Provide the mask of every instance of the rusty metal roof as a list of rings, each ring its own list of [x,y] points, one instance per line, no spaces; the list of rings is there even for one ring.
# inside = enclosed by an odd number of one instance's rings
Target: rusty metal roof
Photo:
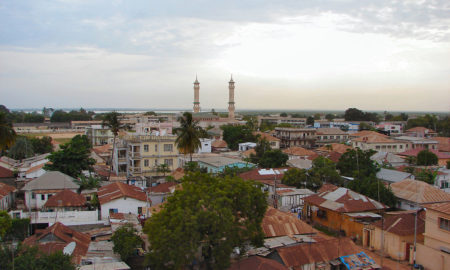
[[[315,230],[309,225],[299,219],[290,213],[286,213],[271,207],[269,207],[264,217],[262,222],[262,226],[264,233],[266,237],[291,236],[297,234],[308,234],[315,233]]]
[[[414,180],[410,179],[406,179],[399,182],[391,184],[390,186],[395,196],[401,199],[422,204],[427,203],[446,202],[450,202],[450,194],[436,188],[422,181]]]

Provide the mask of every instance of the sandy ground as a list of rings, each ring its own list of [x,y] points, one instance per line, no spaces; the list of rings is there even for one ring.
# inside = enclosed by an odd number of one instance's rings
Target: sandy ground
[[[383,268],[381,269],[400,270],[410,270],[412,266],[408,266],[406,262],[399,262],[385,257],[382,264]],[[381,266],[381,259],[380,254],[376,253],[375,253],[364,248],[363,248],[365,253],[369,256],[376,261],[377,264]]]

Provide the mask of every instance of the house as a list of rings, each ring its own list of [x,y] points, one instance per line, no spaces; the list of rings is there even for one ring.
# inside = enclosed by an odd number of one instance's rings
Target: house
[[[280,149],[280,139],[277,138],[268,133],[264,132],[254,132],[253,134],[260,137],[260,139],[263,139],[267,141],[270,145],[272,149]]]
[[[409,149],[411,143],[404,141],[391,139],[386,136],[382,135],[378,133],[365,136],[360,136],[351,140],[354,148],[358,147],[362,150],[371,150],[387,152],[394,153],[399,153]]]
[[[435,137],[437,136],[437,132],[431,129],[430,129],[423,127],[415,127],[405,131],[405,135],[407,136],[420,137],[422,138]]]
[[[448,137],[433,137],[433,141],[434,140],[438,142],[438,150],[445,153],[450,154],[450,138]]]
[[[109,127],[100,125],[92,125],[85,128],[85,135],[86,135],[93,146],[98,146],[108,144],[112,144],[113,142],[114,135]]]
[[[251,163],[245,162],[237,159],[225,157],[223,156],[210,156],[208,157],[202,157],[198,158],[198,164],[200,168],[206,168],[207,172],[212,173],[218,173],[223,172],[223,171],[226,167],[245,168],[251,168],[255,167],[255,165]]]
[[[303,208],[303,218],[312,222],[318,225],[354,238],[359,241],[362,239],[364,224],[369,223],[381,218],[376,212],[382,212],[389,207],[366,196],[342,187],[336,189],[324,191],[320,193],[303,198],[305,205]]]
[[[302,147],[296,146],[298,147],[290,147],[281,151],[289,156],[289,160],[294,159],[306,159],[313,160],[319,156],[316,152],[306,149]]]
[[[414,175],[410,173],[398,171],[389,169],[382,168],[377,172],[376,176],[377,178],[386,182],[389,184],[394,183],[396,183],[406,179],[414,179]]]
[[[303,208],[304,203],[303,198],[316,193],[308,189],[306,189],[288,188],[290,189],[287,189],[277,190],[277,202],[276,204],[279,209],[286,212],[290,211],[294,209]]]
[[[150,135],[126,134],[121,140],[115,149],[113,161],[113,171],[118,175],[126,174],[127,177],[146,177],[163,176],[164,173],[159,170],[161,164],[166,164],[171,171],[179,167],[178,161],[179,153],[175,143],[177,137],[174,135]]]
[[[208,138],[200,138],[200,141],[201,145],[197,151],[197,153],[211,153],[212,151],[212,144],[213,140]]]
[[[250,257],[244,258],[232,264],[228,270],[239,270],[248,269],[269,270],[288,270],[289,268],[278,262],[277,261],[258,256],[252,256]]]
[[[288,169],[284,168],[263,169],[255,168],[255,169],[242,173],[238,176],[245,180],[250,180],[258,182],[262,184],[263,191],[268,191],[269,195],[273,194],[275,190],[276,185],[277,190],[281,188],[284,189],[289,188],[293,188],[280,183],[282,178],[283,178],[284,174]]]
[[[398,137],[394,137],[395,140],[409,142],[410,148],[411,149],[420,149],[425,150],[423,149],[433,150],[437,150],[439,142],[437,140],[425,138],[409,136],[400,136]]]
[[[352,149],[352,147],[341,143],[330,143],[332,144],[327,144],[323,146],[316,149],[317,152],[333,152],[333,151],[343,154],[348,150]]]
[[[49,154],[37,155],[36,156],[21,160],[16,160],[4,156],[0,158],[0,167],[2,167],[17,173],[17,179],[20,180],[34,179],[44,174],[45,170],[43,169],[44,165],[48,162],[47,158]]]
[[[407,165],[407,161],[406,163],[405,158],[395,154],[387,152],[379,151],[370,157],[370,159],[374,161],[379,165],[381,166],[386,165],[396,167],[400,166]]]
[[[41,209],[50,197],[63,190],[68,189],[74,192],[77,192],[79,185],[75,183],[75,179],[65,174],[58,171],[49,171],[37,178],[26,183],[22,189],[25,194],[25,204],[28,209]]]
[[[70,211],[78,211],[87,210],[86,200],[84,196],[67,189],[66,189],[57,193],[49,198],[43,206],[44,211],[54,212],[61,211],[59,212]]]
[[[435,181],[435,186],[440,189],[448,193],[450,193],[450,169],[444,168],[439,168],[437,172],[436,178]]]
[[[313,147],[317,138],[316,135],[316,129],[312,128],[287,128],[275,127],[275,137],[280,139],[280,148],[287,148],[295,146],[301,146],[309,149]]]
[[[171,195],[174,190],[170,188],[175,186],[178,184],[175,182],[167,182],[159,184],[159,185],[147,188],[147,190],[148,194],[153,206],[160,204],[165,201],[167,197]]]
[[[425,224],[424,243],[417,243],[416,260],[417,263],[425,267],[425,269],[447,269],[450,264],[450,203],[441,203],[437,204],[426,205],[426,215]]]
[[[378,124],[380,125],[376,125],[376,129],[385,132],[385,133],[390,135],[393,134],[398,134],[402,133],[403,128],[403,124],[401,123],[391,123],[385,122],[383,123]]]
[[[108,219],[111,213],[131,213],[137,215],[144,214],[143,209],[148,207],[151,202],[147,197],[145,192],[140,188],[132,185],[128,185],[120,182],[116,182],[102,187],[98,190],[98,196],[99,202],[101,206],[101,219]]]
[[[221,152],[228,151],[228,146],[226,142],[223,140],[217,139],[212,142],[212,152]]]
[[[35,234],[27,238],[23,241],[23,245],[30,246],[37,246],[40,251],[46,254],[51,254],[57,251],[66,252],[71,255],[73,263],[80,264],[82,257],[86,255],[89,245],[91,241],[91,237],[87,234],[76,231],[58,222],[43,230],[36,230]]]
[[[419,209],[422,207],[428,207],[425,205],[436,203],[446,202],[450,202],[450,194],[443,191],[437,188],[422,181],[414,180],[410,179],[406,179],[399,182],[391,184],[390,187],[395,196],[398,198],[398,208],[405,210],[414,210]]]
[[[348,140],[348,133],[341,130],[342,129],[336,128],[318,128],[316,132],[317,136],[316,145],[319,146],[324,146],[333,143],[340,143],[344,142]]]
[[[441,166],[446,166],[447,162],[450,161],[450,154],[444,153],[445,152],[440,152],[437,150],[427,150],[435,154],[438,158],[438,165]],[[418,153],[424,150],[419,148],[420,149],[415,148],[417,149],[413,149],[399,153],[397,154],[403,157],[417,157]]]
[[[110,164],[111,160],[112,148],[112,144],[103,144],[105,145],[97,146],[96,146],[92,148],[90,157],[95,159],[97,165],[103,165]]]
[[[8,211],[14,204],[16,196],[17,189],[15,187],[2,183],[0,183],[0,210],[3,210]]]
[[[374,249],[378,251],[382,250],[383,253],[396,260],[403,260],[410,261],[413,257],[412,250],[413,252],[415,229],[415,211],[400,211],[396,212],[388,212],[386,213],[383,221],[379,220],[371,224],[365,226],[363,237],[363,246],[370,249]],[[425,214],[422,210],[417,217],[416,238],[417,241],[423,243],[423,235],[425,228]]]
[[[244,143],[240,143],[239,142],[238,147],[239,150],[237,151],[243,152],[254,148],[258,145],[256,143],[250,142],[246,142]]]

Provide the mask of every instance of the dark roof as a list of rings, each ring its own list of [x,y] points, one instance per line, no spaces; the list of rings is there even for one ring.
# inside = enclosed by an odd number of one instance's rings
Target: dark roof
[[[362,249],[355,245],[351,239],[347,238],[342,238],[338,239],[334,238],[334,239],[327,240],[315,243],[302,244],[293,246],[277,248],[278,253],[287,267],[297,267],[316,262],[328,262],[342,256],[351,255],[359,252]]]
[[[16,192],[18,190],[14,187],[3,183],[0,183],[0,199],[1,199],[5,196],[6,196],[12,192]]]
[[[72,261],[79,264],[81,260],[81,257],[86,255],[91,239],[89,235],[84,233],[78,232],[58,222],[49,227],[43,230],[37,230],[35,234],[27,238],[22,243],[29,246],[38,245],[39,250],[47,254],[53,253],[56,251],[62,251],[69,243],[73,242],[77,243],[72,254]],[[39,241],[45,237],[46,241],[42,243]],[[49,238],[48,235],[52,235],[54,237]]]
[[[45,202],[44,207],[78,207],[85,206],[86,202],[86,200],[83,196],[72,191],[67,189],[65,189],[56,194],[48,199],[46,203]]]
[[[372,199],[364,195],[355,192],[346,188],[340,187],[332,191],[326,191],[306,197],[305,196],[304,201],[317,206],[334,211],[343,213],[354,212],[359,212],[377,210],[389,208],[383,204]]]
[[[247,258],[246,258],[232,264],[231,267],[227,270],[242,270],[246,269],[257,270],[287,270],[288,268],[274,260],[269,259],[257,256],[252,256]]]
[[[9,178],[14,176],[13,171],[8,169],[1,166],[0,167],[0,178]]]
[[[153,187],[149,187],[148,190],[149,192],[158,193],[170,193],[170,189],[169,188],[178,184],[175,182],[166,182]]]
[[[384,221],[379,220],[372,224],[378,228],[382,228],[383,223],[383,230],[401,236],[414,235],[415,217],[415,213],[409,212],[407,213],[391,214],[385,215]],[[424,214],[419,214],[417,221],[417,233],[419,234],[424,233],[425,225],[424,218]],[[424,213],[423,211],[420,213]]]

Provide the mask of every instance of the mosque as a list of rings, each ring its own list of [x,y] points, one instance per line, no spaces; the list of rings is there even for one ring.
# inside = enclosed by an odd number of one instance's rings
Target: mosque
[[[234,120],[235,118],[235,108],[234,95],[235,83],[233,80],[233,78],[231,74],[231,78],[228,84],[229,92],[228,113],[228,119],[230,120]],[[194,114],[199,114],[200,112],[200,103],[199,98],[200,84],[196,75],[196,79],[194,83],[194,100],[193,105],[194,103],[193,110]]]

